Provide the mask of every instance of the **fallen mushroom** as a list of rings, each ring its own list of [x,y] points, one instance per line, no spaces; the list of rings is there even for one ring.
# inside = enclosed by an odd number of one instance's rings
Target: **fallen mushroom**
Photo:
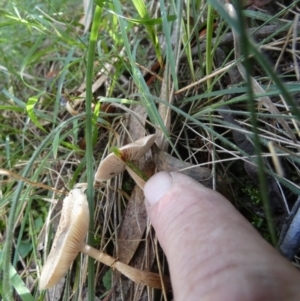
[[[142,190],[148,178],[134,165],[133,161],[138,160],[148,151],[153,144],[156,138],[155,134],[149,135],[124,146],[118,149],[114,148],[112,153],[110,154],[101,162],[95,175],[95,181],[103,181],[108,180],[124,171],[126,169],[131,176],[138,185]]]
[[[53,287],[66,273],[73,261],[80,251],[90,256],[98,261],[115,269],[133,281],[139,283],[156,288],[162,288],[162,281],[159,275],[155,273],[144,271],[131,267],[104,253],[88,245],[84,241],[88,230],[89,220],[89,211],[87,199],[83,188],[74,188],[64,200],[58,227],[52,246],[50,253],[42,270],[40,280],[39,287],[41,290]]]

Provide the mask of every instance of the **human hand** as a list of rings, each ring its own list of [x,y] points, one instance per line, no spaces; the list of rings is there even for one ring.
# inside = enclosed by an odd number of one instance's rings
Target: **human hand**
[[[300,273],[270,245],[266,242],[245,218],[220,194],[207,188],[185,175],[177,173],[158,172],[146,184],[144,189],[147,211],[151,222],[156,232],[157,237],[167,257],[169,265],[175,301],[220,301],[249,301],[300,300]]]

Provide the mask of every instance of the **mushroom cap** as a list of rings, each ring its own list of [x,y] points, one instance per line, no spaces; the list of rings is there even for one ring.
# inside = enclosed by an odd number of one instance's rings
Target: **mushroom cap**
[[[69,195],[64,199],[61,214],[61,216],[56,234],[48,257],[42,269],[39,286],[40,289],[47,289],[52,287],[65,275],[71,264],[78,254],[82,247],[88,230],[89,222],[89,211],[87,199],[83,189],[79,189],[78,188],[70,191]]]
[[[113,153],[111,153],[101,162],[96,172],[95,177],[95,181],[103,181],[108,180],[124,171],[125,169],[125,165],[124,161]],[[155,134],[149,135],[144,137],[124,146],[119,149],[121,155],[124,160],[131,160],[129,161],[139,160],[150,148],[153,144],[156,138]]]

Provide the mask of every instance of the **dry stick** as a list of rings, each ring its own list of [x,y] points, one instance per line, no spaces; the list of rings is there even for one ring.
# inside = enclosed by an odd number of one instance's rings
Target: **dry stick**
[[[0,175],[5,175],[11,177],[29,184],[34,187],[37,187],[53,191],[57,193],[67,194],[68,192],[56,189],[50,186],[38,182],[34,182],[23,177],[17,173],[8,170],[2,169],[0,169]]]
[[[175,94],[179,94],[193,87],[198,85],[203,82],[207,81],[207,80],[216,76],[227,71],[231,68],[237,63],[235,62],[234,62],[226,65],[226,66],[216,70],[216,71],[212,73],[189,85],[181,89],[176,91]]]
[[[239,38],[240,40],[239,33],[234,29],[236,28],[231,27],[233,34],[234,40],[235,60],[237,64],[237,67],[242,77],[245,81],[247,80],[246,71],[244,67],[241,63],[241,59],[239,43]],[[273,114],[280,115],[279,111],[268,96],[261,96],[257,99],[259,99],[261,104],[265,106],[269,111],[269,112]],[[289,126],[286,120],[282,118],[277,118],[278,121],[288,134],[293,141],[296,142],[296,138]],[[255,94],[265,94],[266,92],[252,76],[250,75],[251,85]],[[225,3],[224,7],[228,13],[232,17],[230,18],[236,19],[236,14],[233,5]]]

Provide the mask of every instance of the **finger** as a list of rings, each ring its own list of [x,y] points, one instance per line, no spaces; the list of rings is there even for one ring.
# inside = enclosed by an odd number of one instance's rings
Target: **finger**
[[[236,298],[243,298],[243,300],[254,300],[252,291],[256,293],[254,297],[265,298],[267,294],[276,300],[281,296],[287,298],[287,293],[291,301],[293,293],[299,297],[299,289],[294,287],[295,281],[287,281],[291,276],[299,280],[298,272],[291,267],[290,263],[286,261],[267,243],[261,237],[248,221],[220,194],[207,188],[188,177],[178,173],[172,173],[160,172],[151,178],[146,184],[144,190],[148,214],[160,243],[168,259],[173,287],[176,300],[207,300],[204,298],[213,298],[211,300],[236,300]],[[288,287],[288,292],[278,286],[278,282],[283,283]]]

